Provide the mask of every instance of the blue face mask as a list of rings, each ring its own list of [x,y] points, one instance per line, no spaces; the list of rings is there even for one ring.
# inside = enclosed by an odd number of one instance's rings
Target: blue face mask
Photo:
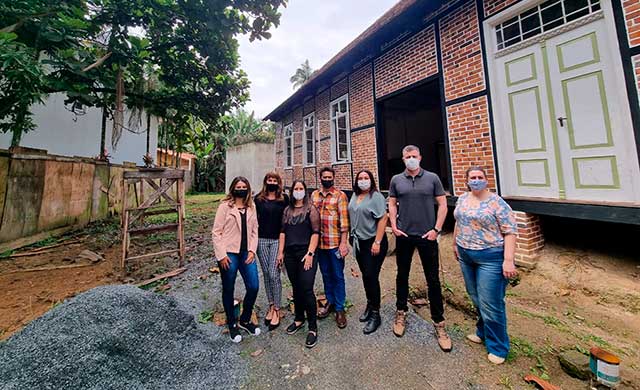
[[[475,191],[479,191],[483,190],[487,188],[488,182],[485,180],[478,179],[468,180],[468,185],[471,190]]]

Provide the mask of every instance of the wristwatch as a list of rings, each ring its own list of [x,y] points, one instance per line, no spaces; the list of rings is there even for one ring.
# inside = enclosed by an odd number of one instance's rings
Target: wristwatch
[[[381,243],[381,241],[379,240],[375,240],[374,243],[378,245],[382,244]]]
[[[441,229],[438,229],[438,228],[434,226],[433,230],[436,231],[437,234],[440,234],[441,233]]]
[[[315,254],[312,252],[308,252],[307,256],[308,254],[308,256],[312,256]]]

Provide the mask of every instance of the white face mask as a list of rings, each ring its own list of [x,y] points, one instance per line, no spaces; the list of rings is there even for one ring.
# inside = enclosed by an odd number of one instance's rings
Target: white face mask
[[[368,190],[371,186],[371,181],[367,179],[363,179],[365,180],[358,180],[357,183],[358,187],[362,190],[364,191]]]
[[[406,159],[404,159],[405,166],[410,170],[414,170],[418,168],[420,163],[420,161],[415,157],[410,157]]]
[[[304,199],[305,195],[305,191],[303,190],[295,190],[294,189],[293,194],[294,199],[299,200],[300,200]]]

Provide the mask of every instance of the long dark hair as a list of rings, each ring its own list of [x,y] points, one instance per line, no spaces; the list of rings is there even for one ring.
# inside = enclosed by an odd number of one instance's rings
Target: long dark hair
[[[278,173],[274,172],[269,172],[264,176],[262,189],[257,195],[258,200],[265,200],[267,196],[268,192],[267,187],[267,180],[272,178],[277,180],[278,188],[275,192],[276,200],[284,200],[283,189],[283,182],[281,177]]]
[[[362,190],[358,187],[357,182],[358,184],[358,177],[362,172],[366,173],[369,177],[371,184],[369,192],[369,196],[372,197],[374,192],[378,191],[376,184],[376,182],[374,176],[371,171],[365,169],[361,169],[355,176],[353,184],[353,190],[356,195],[362,194]]]
[[[283,222],[291,225],[295,225],[302,222],[306,217],[309,212],[313,206],[309,200],[309,196],[306,183],[302,180],[294,180],[290,188],[290,195],[289,204],[284,211]],[[305,197],[303,199],[303,203],[302,212],[298,213],[294,213],[296,200],[293,193],[295,187],[299,182],[304,188],[305,193]]]
[[[242,176],[238,176],[233,179],[231,183],[227,194],[223,201],[226,201],[230,203],[234,201],[233,191],[238,182],[242,182],[246,184],[247,188],[247,195],[243,201],[245,207],[253,207],[252,195],[250,183],[248,179]]]

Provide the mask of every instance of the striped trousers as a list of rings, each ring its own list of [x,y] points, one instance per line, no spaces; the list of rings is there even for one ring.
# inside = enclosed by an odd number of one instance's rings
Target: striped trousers
[[[281,306],[281,294],[282,288],[280,271],[277,265],[277,258],[279,242],[277,239],[273,239],[259,238],[257,253],[258,259],[262,270],[267,298],[270,305],[274,305],[278,310]]]

